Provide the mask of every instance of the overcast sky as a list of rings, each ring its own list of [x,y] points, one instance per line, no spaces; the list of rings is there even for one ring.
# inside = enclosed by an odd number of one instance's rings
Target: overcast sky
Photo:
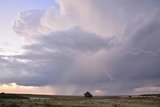
[[[81,95],[86,91],[90,91],[95,95],[112,95],[135,94],[156,93],[160,93],[160,22],[160,0],[54,0],[3,0],[0,4],[0,91],[14,93],[54,94],[63,95]]]

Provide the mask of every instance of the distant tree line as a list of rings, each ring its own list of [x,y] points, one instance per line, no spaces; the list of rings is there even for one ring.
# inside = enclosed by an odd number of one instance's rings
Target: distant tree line
[[[155,96],[160,97],[160,94],[143,94],[141,95],[139,96]]]
[[[7,94],[2,92],[1,94],[0,92],[0,99],[30,99],[28,97],[20,96],[22,95],[12,94]]]

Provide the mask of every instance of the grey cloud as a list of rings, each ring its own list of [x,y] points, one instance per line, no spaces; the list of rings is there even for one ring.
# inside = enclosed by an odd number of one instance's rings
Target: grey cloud
[[[159,57],[159,35],[160,33],[158,29],[160,24],[159,21],[160,16],[159,15],[159,9],[155,8],[155,9],[151,11],[144,15],[143,20],[140,24],[138,20],[134,23],[136,26],[130,28],[125,34],[123,38],[125,39],[128,38],[127,43],[126,40],[121,51],[120,52],[122,53],[110,61],[109,66],[111,71],[110,73],[114,79],[112,85],[112,87],[110,87],[110,91],[114,93],[120,93],[125,94],[123,93],[128,93],[128,94],[136,88],[143,87],[153,86],[159,83],[160,79],[159,78],[160,74],[159,69],[160,69],[159,64],[160,64]],[[131,32],[127,32],[129,31],[131,31]]]
[[[139,1],[137,0],[133,1],[123,0],[121,2],[117,0],[104,0],[100,3],[99,0],[93,0],[89,2],[93,6],[97,13],[103,23],[99,23],[103,29],[108,29],[105,25],[109,26],[107,21],[103,20],[108,18],[105,16],[111,16],[108,22],[114,23],[113,28],[119,35],[111,38],[106,38],[108,35],[98,35],[85,30],[81,24],[77,27],[67,30],[63,29],[55,32],[51,30],[49,33],[45,34],[40,33],[37,29],[41,24],[41,20],[43,12],[31,11],[24,13],[20,18],[15,21],[14,30],[20,34],[32,36],[36,43],[22,46],[27,51],[21,55],[9,56],[7,60],[4,55],[0,57],[0,71],[2,75],[0,79],[1,83],[9,83],[14,82],[19,85],[34,86],[43,86],[50,85],[57,88],[57,90],[62,89],[56,92],[63,94],[68,93],[69,89],[73,91],[72,94],[79,94],[86,90],[102,89],[107,94],[130,94],[135,89],[152,85],[154,86],[159,84],[160,79],[159,66],[160,62],[159,47],[159,34],[160,20],[159,11],[156,7],[159,2],[155,0],[154,2],[147,0],[147,3],[143,0]],[[119,25],[127,27],[125,32],[118,32],[115,26],[118,23],[117,27],[121,27]],[[35,24],[32,25],[33,20],[32,19],[35,15]],[[113,12],[118,10],[119,15]],[[118,16],[120,19],[117,23],[117,18]],[[33,35],[38,33],[38,36]],[[104,39],[100,36],[106,37]],[[106,13],[110,11],[111,10],[111,13]],[[145,6],[142,6],[143,2]],[[108,2],[108,6],[106,6]]]
[[[74,28],[68,31],[64,31],[53,33],[48,34],[48,36],[41,36],[39,39],[39,43],[34,45],[24,47],[27,49],[43,49],[41,50],[48,49],[62,50],[64,51],[70,49],[70,50],[84,52],[94,50],[92,51],[96,50],[95,51],[110,45],[109,42],[111,41],[108,39],[103,39],[99,36],[98,38],[98,36],[94,34],[83,30],[79,28]]]
[[[159,35],[160,33],[160,29],[159,31],[160,25],[160,19],[159,21],[160,16],[160,12],[159,10],[160,8],[156,8],[153,12],[152,10],[150,15],[149,13],[147,16],[148,19],[147,22],[143,22],[142,24],[144,24],[143,27],[142,27],[135,33],[133,38],[132,39],[131,46],[136,49],[139,50],[141,49],[147,51],[152,51],[150,52],[157,53],[159,51],[160,47],[159,48],[160,42],[159,44],[160,39]],[[146,20],[146,18],[143,19]]]
[[[1,64],[0,68],[8,68],[8,71],[5,69],[5,72],[1,70],[2,74],[2,78],[0,79],[1,83],[9,83],[14,82],[19,85],[32,86],[44,86],[48,85],[55,86],[72,85],[81,86],[81,89],[93,89],[104,87],[105,82],[110,82],[110,78],[105,75],[105,72],[101,72],[98,70],[91,69],[87,69],[87,66],[82,66],[77,64],[78,66],[76,67],[73,65],[82,60],[77,58],[82,57],[84,54],[86,58],[93,54],[99,52],[97,51],[103,50],[108,48],[109,50],[110,45],[109,43],[110,39],[102,39],[101,37],[83,30],[79,28],[75,28],[68,31],[64,31],[53,33],[50,34],[46,36],[42,35],[42,36],[36,39],[37,43],[31,45],[23,46],[27,53],[21,54],[23,55],[9,56],[8,57],[4,56],[0,56],[2,57],[6,57],[7,58],[2,59]],[[88,62],[92,63],[96,63],[96,61],[94,62]],[[89,73],[93,72],[93,74]],[[2,65],[5,64],[5,66]],[[87,85],[90,84],[89,86]]]
[[[112,72],[109,73],[114,77],[114,82],[113,80],[111,91],[117,91],[123,93],[128,93],[128,94],[136,88],[142,87],[159,83],[160,79],[159,78],[160,75],[159,70],[160,69],[159,64],[160,63],[159,58],[156,58],[150,54],[142,52],[141,52],[137,54],[130,53],[119,56],[119,58],[114,60],[113,61],[110,65]]]

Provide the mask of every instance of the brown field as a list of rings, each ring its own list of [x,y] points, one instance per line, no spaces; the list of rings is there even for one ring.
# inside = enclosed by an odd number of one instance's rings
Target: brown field
[[[0,107],[160,107],[160,97],[156,96],[98,96],[91,98],[85,98],[82,96],[57,96],[39,95],[22,95],[21,93],[21,96],[27,97],[30,99],[0,99]]]

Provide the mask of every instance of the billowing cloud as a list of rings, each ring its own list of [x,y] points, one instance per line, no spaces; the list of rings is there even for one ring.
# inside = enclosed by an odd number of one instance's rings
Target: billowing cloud
[[[26,51],[23,55],[11,56],[6,57],[5,55],[1,57],[2,61],[1,62],[1,68],[9,68],[4,70],[1,80],[2,83],[8,83],[12,82],[18,85],[33,86],[49,86],[47,85],[56,86],[70,85],[75,86],[80,85],[87,90],[91,85],[92,89],[96,89],[96,86],[100,87],[105,85],[105,83],[110,81],[110,78],[105,75],[105,72],[99,69],[101,66],[97,61],[101,62],[100,58],[101,56],[101,51],[105,49],[110,48],[109,39],[104,39],[92,33],[88,32],[76,27],[76,28],[66,31],[51,33],[46,36],[40,36],[35,40],[38,41],[34,44],[23,46]],[[88,63],[92,63],[90,66],[93,68],[88,68]],[[17,72],[20,75],[17,78]],[[93,74],[91,75],[91,71]],[[90,84],[90,86],[87,85]]]
[[[160,65],[159,56],[159,37],[160,17],[158,5],[157,6],[158,1],[148,1],[148,3],[143,0],[140,1],[136,0],[132,1],[124,0],[121,1],[117,0],[75,0],[77,1],[69,0],[58,0],[60,7],[59,9],[35,10],[32,10],[20,13],[13,24],[13,30],[19,35],[23,37],[32,39],[33,43],[28,42],[22,47],[25,51],[24,54],[11,56],[0,56],[0,65],[1,73],[0,80],[2,84],[9,83],[15,83],[22,86],[51,86],[56,94],[82,94],[85,90],[90,90],[96,93],[111,94],[124,94],[137,93],[146,87],[156,93],[158,92],[156,86],[160,82],[159,63]],[[144,4],[143,8],[140,4]]]
[[[41,17],[43,17],[44,11],[42,10],[28,10],[30,11],[21,12],[18,14],[17,19],[13,22],[13,26],[12,27],[15,33],[16,33],[21,36],[23,36],[27,38],[27,36],[29,36],[38,35],[40,31],[41,25]]]

